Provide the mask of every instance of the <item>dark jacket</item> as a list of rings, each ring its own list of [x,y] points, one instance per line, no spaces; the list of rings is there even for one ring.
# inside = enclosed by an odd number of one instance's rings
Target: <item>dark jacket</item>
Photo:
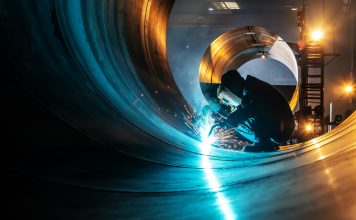
[[[230,76],[229,80],[222,80],[222,86],[224,86],[241,98],[241,104],[235,112],[231,114],[227,120],[228,123],[236,127],[240,124],[246,124],[259,139],[269,139],[271,138],[275,141],[280,143],[289,139],[293,132],[295,127],[293,115],[287,101],[285,99],[281,93],[269,84],[252,76],[248,75],[246,79],[242,82],[235,82]],[[226,74],[234,74],[229,72]]]

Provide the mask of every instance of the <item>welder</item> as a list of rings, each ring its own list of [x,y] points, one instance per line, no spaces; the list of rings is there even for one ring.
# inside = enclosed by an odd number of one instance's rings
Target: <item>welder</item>
[[[280,144],[284,144],[290,137],[294,130],[295,125],[294,118],[288,103],[280,92],[271,85],[252,76],[248,75],[245,80],[236,70],[231,70],[222,75],[221,84],[217,90],[217,100],[220,105],[220,109],[216,112],[226,119],[221,121],[217,124],[221,127],[230,127],[234,128],[236,132],[252,144],[243,148],[243,151],[252,152],[269,152],[278,150]]]

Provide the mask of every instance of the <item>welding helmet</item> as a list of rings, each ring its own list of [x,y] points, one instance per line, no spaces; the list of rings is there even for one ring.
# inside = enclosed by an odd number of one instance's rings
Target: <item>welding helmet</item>
[[[221,107],[218,113],[223,117],[226,118],[237,109],[237,108],[241,103],[242,91],[244,88],[244,80],[241,76],[238,71],[234,70],[230,70],[223,75],[221,79],[221,84],[217,87],[216,94],[217,99]]]
[[[221,87],[222,87],[229,91],[229,96],[231,96],[230,93],[234,96],[241,98],[242,96],[245,85],[245,80],[240,74],[237,70],[230,70],[228,71],[222,75],[221,80]]]
[[[241,103],[241,99],[238,97],[228,89],[226,87],[220,86],[217,89],[217,97],[219,101],[219,102],[222,106],[229,107],[230,109],[230,113],[234,112]]]

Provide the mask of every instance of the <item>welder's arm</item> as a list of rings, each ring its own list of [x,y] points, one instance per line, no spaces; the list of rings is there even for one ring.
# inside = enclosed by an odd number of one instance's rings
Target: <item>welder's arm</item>
[[[237,127],[239,124],[248,119],[248,115],[246,111],[246,108],[241,107],[243,106],[238,106],[237,110],[230,114],[228,118],[227,118],[225,123],[231,126],[232,127]]]
[[[237,127],[238,125],[244,121],[246,116],[245,111],[241,106],[239,106],[236,111],[229,115],[226,119],[221,121],[217,121],[211,128],[209,135],[210,136],[213,131],[216,127],[220,127],[225,129],[229,129]]]

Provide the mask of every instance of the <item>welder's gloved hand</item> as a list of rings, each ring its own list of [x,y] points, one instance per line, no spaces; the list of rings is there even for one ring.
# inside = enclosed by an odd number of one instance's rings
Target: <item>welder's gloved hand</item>
[[[212,110],[210,105],[206,105],[202,108],[201,113],[201,115],[205,117],[206,116],[212,113]]]

